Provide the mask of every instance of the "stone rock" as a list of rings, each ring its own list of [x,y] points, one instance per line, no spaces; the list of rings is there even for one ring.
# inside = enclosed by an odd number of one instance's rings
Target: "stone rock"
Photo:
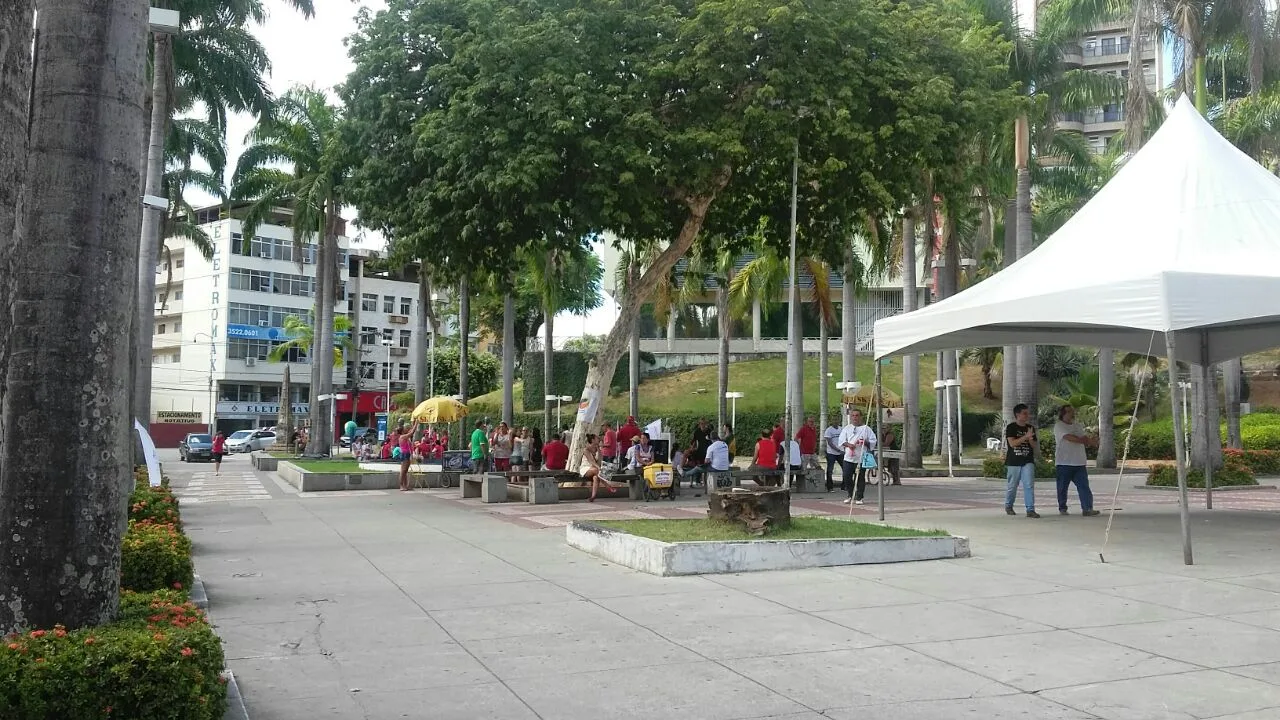
[[[790,527],[790,490],[785,488],[735,488],[727,491],[708,493],[708,518],[715,521],[741,523],[749,534],[762,536],[773,530]]]

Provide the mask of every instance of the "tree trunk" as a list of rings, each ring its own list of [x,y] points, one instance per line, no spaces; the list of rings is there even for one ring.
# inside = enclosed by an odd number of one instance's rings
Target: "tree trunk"
[[[1126,152],[1136,153],[1145,141],[1146,129],[1148,93],[1142,59],[1144,44],[1142,38],[1151,30],[1146,22],[1147,2],[1138,1],[1130,3],[1130,50],[1127,68],[1128,73],[1125,112],[1124,140]]]
[[[718,350],[717,393],[718,423],[716,427],[717,434],[730,421],[728,410],[728,401],[724,395],[728,392],[731,321],[729,314],[729,295],[728,288],[733,276],[733,268],[730,264],[724,278],[717,278],[716,301],[719,336]]]
[[[1017,389],[1018,345],[1004,345],[1002,349],[1001,359],[1002,381],[1002,423],[1007,424],[1014,422],[1013,408],[1017,403]],[[1009,268],[1017,259],[1017,231],[1016,227],[1017,203],[1016,199],[1011,199],[1006,204],[1004,219],[1004,238],[1002,258],[1002,268]]]
[[[13,273],[3,313],[14,324],[8,342],[0,447],[0,534],[7,550],[0,556],[0,634],[24,627],[49,628],[59,622],[70,629],[109,622],[117,611],[119,593],[121,540],[126,527],[126,502],[132,486],[131,357],[134,347],[129,330],[137,314],[133,287],[120,279],[137,277],[140,159],[137,152],[143,131],[141,104],[146,71],[146,3],[139,0],[49,0],[41,4],[35,47],[40,61],[33,77],[29,152],[9,256],[21,273]],[[17,25],[5,25],[14,53],[30,53],[29,10],[16,8]],[[50,408],[59,408],[56,452],[50,452]],[[5,93],[23,89],[6,64],[3,77]],[[16,101],[0,95],[0,106],[10,118]]]
[[[502,419],[510,425],[514,423],[514,402],[515,360],[516,353],[515,340],[515,312],[514,295],[509,292],[504,297],[502,367]]]
[[[337,281],[335,270],[337,258],[336,226],[338,208],[328,201],[325,207],[324,224],[317,261],[317,280],[316,301],[318,326],[312,334],[315,339],[310,358],[314,368],[313,375],[317,382],[312,386],[309,409],[310,429],[308,453],[312,455],[328,455],[331,447],[332,427],[332,414],[329,410],[333,399],[319,400],[321,395],[332,395],[333,389],[334,325],[334,298]],[[388,373],[394,373],[393,368],[388,366]],[[390,427],[390,415],[387,422]]]
[[[629,402],[628,411],[630,416],[639,417],[639,393],[638,389],[640,378],[639,335],[639,312],[630,319],[628,336],[629,384]],[[607,393],[607,386],[603,392]],[[605,383],[610,381],[606,378]]]
[[[765,537],[771,531],[785,529],[791,525],[790,502],[790,490],[783,488],[766,488],[753,490],[736,489],[731,492],[712,492],[708,494],[708,520],[727,523],[741,523],[748,534]]]
[[[842,274],[841,309],[841,324],[842,382],[856,382],[856,346],[857,342],[856,305],[856,290],[857,280],[852,244],[845,248],[844,266]]]
[[[1220,424],[1220,417],[1215,368],[1191,364],[1192,392],[1191,405],[1192,467],[1204,468],[1207,462],[1212,462],[1214,468],[1222,467],[1222,451],[1220,433],[1216,431]],[[1206,424],[1213,430],[1206,432]]]
[[[469,352],[470,316],[469,277],[465,273],[459,280],[459,394],[463,403],[467,403],[469,399]]]
[[[419,303],[413,351],[415,372],[415,399],[419,404],[430,397],[431,391],[428,387],[428,338],[432,325],[431,321],[434,316],[431,298],[432,290],[430,275],[430,266],[420,260],[418,284]],[[360,296],[356,294],[354,303],[360,303]],[[359,326],[352,331],[359,332]]]
[[[795,433],[803,423],[804,413],[803,380],[803,370],[804,360],[801,304],[798,287],[795,292],[795,302],[791,304],[789,310],[794,341],[788,364],[795,367],[787,374],[791,389],[789,395],[791,406],[790,416],[787,420],[787,439],[793,438]]]
[[[155,277],[158,250],[163,241],[159,233],[166,209],[144,207],[139,244],[137,277],[137,301],[138,315],[133,334],[137,344],[136,364],[134,369],[132,413],[143,425],[149,427],[151,419],[150,403],[151,395],[153,329],[155,313]],[[150,126],[146,158],[144,195],[163,196],[164,153],[169,121],[170,90],[173,74],[172,37],[165,33],[155,33]]]
[[[544,398],[548,395],[559,395],[559,391],[554,386],[554,312],[551,308],[544,305],[543,372],[543,381],[544,397],[543,401],[544,415],[544,438],[549,442],[553,426],[553,413],[552,404]],[[559,432],[559,427],[554,429]]]
[[[1222,363],[1225,409],[1225,413],[1227,420],[1227,446],[1236,449],[1242,449],[1241,426],[1241,400],[1243,388],[1243,373],[1242,362],[1239,357]]]
[[[944,298],[953,297],[958,291],[960,264],[959,240],[955,233],[954,219],[948,212],[943,223],[944,239],[944,255],[945,263],[941,273]],[[959,458],[961,445],[960,386],[944,389],[944,404],[939,406],[949,417],[951,432],[949,440],[950,451]],[[957,355],[955,350],[949,350],[942,353],[942,379],[947,380],[957,380]],[[946,431],[944,424],[944,436]]]
[[[689,212],[678,235],[658,256],[637,281],[629,286],[619,309],[619,317],[598,352],[589,365],[582,397],[596,405],[596,412],[588,417],[582,417],[576,421],[572,436],[570,458],[579,457],[587,434],[595,431],[603,412],[607,397],[608,385],[644,302],[651,296],[660,280],[668,275],[677,261],[686,254],[697,238],[705,219],[707,211],[716,194],[729,182],[730,173],[727,168],[721,175],[714,189],[707,195],[687,198]]]
[[[945,397],[943,388],[935,388],[934,392],[935,400],[934,429],[931,447],[931,455],[940,456],[944,451],[943,444],[945,414]],[[945,380],[944,353],[935,353],[935,379],[939,381]]]
[[[1031,183],[1029,171],[1024,164],[1019,166],[1017,173],[1017,259],[1022,259],[1033,250],[1031,198]],[[1020,345],[1018,353],[1017,391],[1017,400],[1028,405],[1034,419],[1038,414],[1038,383],[1036,345]],[[1020,118],[1020,122],[1025,123],[1025,118]],[[1028,142],[1025,138],[1021,142]]]
[[[903,357],[903,397],[905,413],[902,441],[904,456],[902,463],[905,467],[922,468],[922,455],[920,427],[919,355],[911,354]],[[903,312],[911,312],[917,309],[917,273],[915,219],[909,210],[902,218],[902,260],[901,273],[903,285]]]
[[[830,381],[828,377],[829,369],[829,331],[825,313],[819,308],[820,347],[819,352],[819,395],[818,426],[820,430],[826,431],[829,406],[829,395]]]
[[[1097,468],[1116,468],[1116,454],[1114,424],[1115,407],[1114,402],[1115,369],[1114,364],[1114,351],[1109,348],[1100,348],[1098,355],[1098,370],[1099,374],[1098,393],[1098,433]]]
[[[15,208],[20,186],[25,173],[31,64],[31,49],[34,7],[33,2],[17,1],[0,4],[0,269],[10,267],[8,261],[15,224]],[[12,327],[12,322],[2,322],[0,326],[0,408],[6,395],[3,379],[6,375],[7,339]],[[12,273],[0,270],[0,307],[6,307]],[[3,425],[0,417],[0,437],[3,437]]]

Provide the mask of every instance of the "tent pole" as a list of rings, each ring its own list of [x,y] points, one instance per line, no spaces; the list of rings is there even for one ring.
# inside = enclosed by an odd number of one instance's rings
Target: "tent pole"
[[[1208,418],[1208,413],[1210,393],[1216,393],[1216,380],[1213,367],[1209,362],[1208,332],[1201,330],[1200,335],[1200,353],[1203,381],[1200,385],[1201,399],[1201,423],[1206,439],[1205,468],[1204,472],[1206,509],[1213,509],[1212,481],[1214,450],[1214,443],[1220,443],[1218,417]]]
[[[883,441],[882,378],[882,368],[880,358],[875,358],[875,371],[874,375],[875,381],[875,427],[876,439],[878,444]],[[885,521],[884,488],[887,477],[886,466],[887,462],[884,458],[883,448],[878,448],[882,450],[877,472],[879,482],[877,486],[878,492],[878,515],[881,522]]]
[[[1183,421],[1179,409],[1176,394],[1170,393],[1173,408],[1174,435],[1177,478],[1178,479],[1181,532],[1184,560],[1185,565],[1193,565],[1193,560],[1187,487],[1186,443],[1182,425]],[[1170,385],[1176,387],[1177,371],[1175,335],[1171,329],[1165,333],[1165,337]]]

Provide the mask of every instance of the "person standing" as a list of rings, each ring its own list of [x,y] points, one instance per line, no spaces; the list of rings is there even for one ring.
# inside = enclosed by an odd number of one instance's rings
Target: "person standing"
[[[472,471],[481,475],[487,471],[487,457],[489,446],[483,420],[477,420],[470,441]]]
[[[877,441],[874,431],[868,426],[864,424],[862,411],[855,409],[850,412],[850,422],[841,431],[838,442],[844,452],[842,465],[843,475],[842,488],[849,494],[844,503],[863,504],[865,489],[867,468],[863,466],[863,458],[866,453],[874,451]]]
[[[513,446],[513,434],[506,422],[502,421],[498,426],[491,441],[494,469],[500,472],[510,471]]]
[[[220,475],[220,467],[225,451],[225,438],[222,432],[218,431],[213,438],[211,442],[211,451],[215,472],[215,476]]]
[[[826,490],[831,493],[834,489],[833,468],[842,463],[843,451],[839,443],[841,430],[834,418],[823,434],[825,455],[827,463],[826,476]]]
[[[1016,514],[1013,507],[1019,485],[1023,487],[1026,516],[1035,519],[1041,516],[1035,511],[1034,494],[1034,480],[1035,472],[1034,457],[1038,444],[1036,429],[1031,422],[1029,407],[1025,404],[1019,403],[1014,408],[1015,421],[1007,426],[1005,432],[1005,439],[1007,447],[1005,460],[1007,481],[1005,503],[1005,513],[1011,516]]]
[[[1069,485],[1075,483],[1080,500],[1081,514],[1085,516],[1095,516],[1100,513],[1093,508],[1093,498],[1087,471],[1087,447],[1096,447],[1096,438],[1087,435],[1083,427],[1076,422],[1076,411],[1072,405],[1063,405],[1058,412],[1058,419],[1054,424],[1056,485],[1059,511],[1062,515],[1068,514],[1067,502]]]
[[[695,464],[701,465],[705,460],[706,452],[710,444],[710,439],[712,432],[705,417],[701,417],[698,421],[692,433],[692,458]]]
[[[528,468],[532,470],[538,470],[542,468],[543,446],[543,441],[540,428],[534,427],[531,431],[529,440],[526,446],[526,452],[525,463]]]
[[[601,451],[601,457],[603,463],[612,465],[616,464],[618,449],[617,434],[610,423],[606,421],[603,425],[603,433]]]
[[[901,485],[900,468],[900,461],[897,457],[886,459],[883,465],[882,478],[881,482],[887,484],[890,477],[892,478],[891,485]],[[886,426],[881,443],[883,450],[899,450],[899,448],[897,436],[892,426]]]
[[[616,441],[619,448],[619,452],[627,452],[632,446],[632,439],[638,437],[641,431],[634,416],[628,416],[626,422],[617,430],[616,437]]]
[[[413,452],[414,448],[413,437],[419,426],[417,422],[408,431],[402,430],[399,439],[400,458],[401,462],[399,474],[399,490],[403,492],[410,491],[408,479],[410,467],[413,459]]]
[[[815,458],[818,442],[818,434],[812,417],[808,416],[801,427],[796,432],[795,439],[798,443],[801,459],[800,463],[803,473],[807,474],[811,468],[818,467]]]

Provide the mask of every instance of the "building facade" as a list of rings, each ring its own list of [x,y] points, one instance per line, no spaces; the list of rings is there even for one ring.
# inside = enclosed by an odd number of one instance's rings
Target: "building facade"
[[[1159,36],[1144,38],[1141,43],[1134,43],[1127,22],[1122,19],[1101,24],[1075,42],[1063,47],[1063,61],[1069,69],[1084,69],[1128,81],[1130,52],[1139,53],[1145,83],[1148,89],[1154,92],[1164,87],[1165,83]],[[1082,112],[1063,113],[1057,124],[1060,129],[1078,131],[1083,135],[1094,153],[1104,152],[1110,139],[1124,128],[1125,120],[1124,102],[1116,102]]]
[[[316,237],[309,238],[300,250],[294,243],[287,212],[279,212],[246,240],[237,213],[217,206],[197,211],[197,222],[213,244],[213,257],[207,260],[188,239],[169,238],[157,270],[156,314],[153,327],[152,434],[160,445],[173,445],[187,432],[204,431],[211,425],[224,432],[275,425],[282,402],[289,402],[300,422],[308,415],[311,401],[311,359],[305,351],[291,349],[280,363],[268,359],[273,350],[290,339],[284,328],[287,316],[310,319],[316,290]],[[343,362],[332,367],[335,391],[349,396],[336,402],[339,424],[354,415],[363,424],[387,409],[388,381],[392,393],[412,388],[415,368],[414,333],[419,332],[418,284],[383,272],[360,277],[377,254],[356,244],[343,233],[338,239],[340,299],[335,305],[335,315],[350,317],[355,332],[337,337],[344,346]],[[282,389],[286,365],[291,379],[287,398]]]

